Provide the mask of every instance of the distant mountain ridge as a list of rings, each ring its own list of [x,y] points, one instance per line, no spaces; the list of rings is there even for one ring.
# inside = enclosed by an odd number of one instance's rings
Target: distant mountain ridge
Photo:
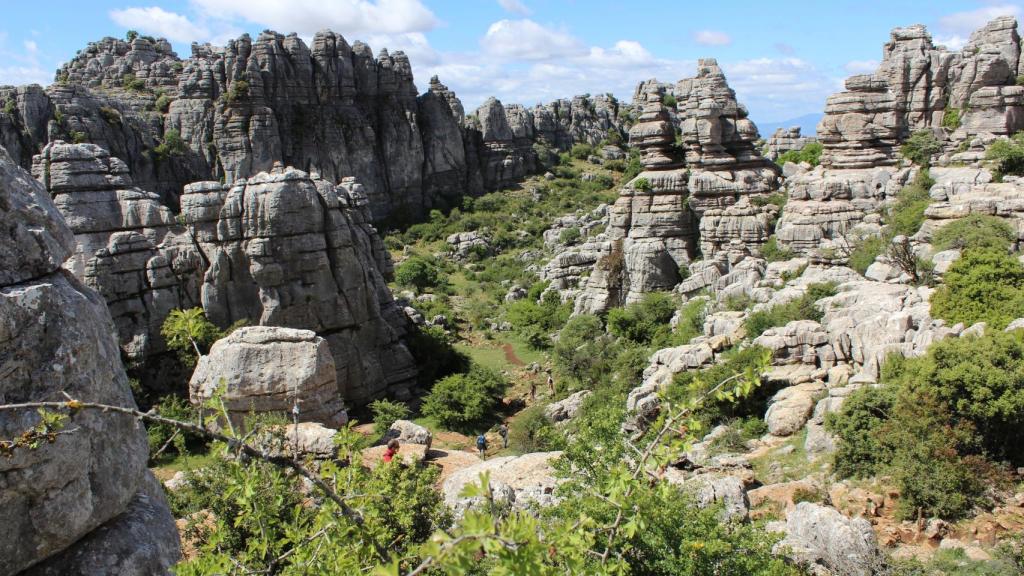
[[[800,126],[802,136],[811,136],[816,135],[816,131],[817,125],[823,117],[823,113],[810,113],[801,116],[786,120],[773,122],[756,122],[761,137],[767,139],[777,128],[787,128],[795,126]]]

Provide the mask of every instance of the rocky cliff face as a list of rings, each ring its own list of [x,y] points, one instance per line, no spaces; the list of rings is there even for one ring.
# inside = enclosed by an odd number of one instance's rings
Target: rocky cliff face
[[[158,487],[154,492],[146,466],[147,450],[145,430],[131,418],[85,411],[71,417],[62,435],[33,449],[17,449],[12,457],[0,459],[4,490],[0,491],[0,522],[11,537],[0,540],[0,572],[8,574],[28,569],[28,573],[93,574],[100,565],[105,573],[146,574],[165,572],[180,556],[174,522]],[[0,221],[4,236],[0,257],[0,369],[6,376],[0,384],[0,401],[7,403],[63,400],[62,391],[80,400],[135,407],[119,355],[113,323],[102,298],[60,266],[74,249],[74,237],[44,188],[0,150]],[[0,437],[14,438],[40,421],[35,411],[0,414]],[[143,521],[147,529],[134,531],[134,540],[125,541],[125,531]]]
[[[766,141],[763,148],[764,157],[774,161],[781,155],[789,151],[799,151],[808,144],[817,142],[817,138],[813,136],[802,136],[800,126],[785,128],[778,128]]]
[[[533,109],[487,104],[475,115],[481,122],[465,122],[460,100],[435,78],[419,98],[407,56],[382,50],[376,56],[361,41],[350,45],[339,33],[319,32],[309,45],[293,34],[287,36],[267,31],[253,39],[246,34],[222,47],[195,44],[191,58],[180,60],[166,41],[140,37],[130,42],[109,38],[90,44],[57,72],[57,83],[49,87],[0,88],[0,140],[23,166],[51,140],[96,143],[126,164],[140,187],[157,192],[168,206],[175,208],[184,185],[196,181],[221,179],[229,183],[271,169],[276,162],[319,174],[331,182],[354,176],[368,187],[373,221],[418,218],[430,208],[457,205],[460,197],[507,186],[535,169],[534,141],[563,151],[576,142],[598,143],[610,129],[621,130],[618,103],[607,97],[568,99]],[[494,130],[504,123],[514,132]]]
[[[771,234],[777,212],[774,206],[754,206],[748,199],[763,197],[779,188],[779,170],[754,147],[759,132],[735,97],[715,59],[700,60],[697,76],[679,81],[671,90],[677,99],[675,114],[662,104],[664,87],[653,80],[644,83],[648,90],[640,116],[629,132],[630,144],[640,150],[643,172],[620,189],[620,197],[611,209],[609,225],[596,267],[576,301],[576,313],[598,313],[614,306],[639,300],[645,293],[670,290],[683,280],[689,266],[701,251],[706,259],[724,257],[727,252],[755,253]]]

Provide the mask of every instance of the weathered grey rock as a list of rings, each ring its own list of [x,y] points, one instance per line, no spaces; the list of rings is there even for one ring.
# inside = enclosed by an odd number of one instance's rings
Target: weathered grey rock
[[[201,288],[201,303],[211,321],[224,327],[244,318],[261,325],[307,329],[322,335],[333,355],[339,395],[348,401],[361,404],[388,394],[405,398],[415,376],[414,361],[401,340],[408,322],[388,290],[385,279],[391,272],[391,264],[382,242],[368,221],[367,198],[361,184],[346,178],[338,187],[297,170],[289,169],[271,174],[263,173],[232,186],[207,181],[188,185],[182,198],[183,219],[208,263]]]
[[[384,444],[393,439],[397,439],[402,443],[410,443],[424,445],[429,448],[432,443],[432,434],[427,428],[407,420],[398,420],[389,427],[380,442]]]
[[[546,418],[554,423],[558,423],[570,420],[576,416],[582,406],[583,402],[592,392],[588,390],[582,390],[572,394],[564,399],[550,404],[545,407],[544,413]]]
[[[797,320],[789,323],[784,326],[767,330],[755,339],[753,343],[766,348],[772,351],[774,361],[781,364],[798,363],[810,364],[824,368],[830,368],[835,362],[835,355],[832,349],[829,335],[818,322],[811,320]]]
[[[63,392],[78,400],[135,407],[120,357],[111,318],[102,299],[59,265],[73,251],[73,237],[44,188],[0,150],[0,217],[5,233],[0,256],[0,342],[5,353],[0,357],[0,403],[64,400]],[[133,418],[85,410],[70,417],[61,436],[32,450],[17,449],[12,457],[0,459],[3,488],[0,492],[0,523],[9,537],[0,539],[0,573],[14,574],[82,543],[81,554],[62,561],[61,573],[80,573],[88,568],[77,563],[95,558],[82,540],[103,524],[117,521],[145,487],[147,450],[145,431]],[[91,550],[107,556],[112,564],[157,566],[164,571],[177,559],[176,533],[172,518],[165,508],[148,516],[147,529],[134,542],[117,538]],[[0,414],[0,438],[14,438],[38,423],[39,415],[33,410]],[[164,546],[151,539],[166,534],[168,525],[171,536]],[[124,557],[137,554],[134,560]]]
[[[884,567],[884,556],[879,548],[871,524],[863,518],[849,519],[835,509],[807,502],[801,502],[786,517],[786,537],[778,546],[788,546],[792,556],[798,563],[834,576],[869,576],[881,573]]]
[[[778,208],[773,204],[754,206],[747,197],[742,197],[740,201],[726,208],[714,208],[706,210],[702,216],[699,225],[701,252],[705,258],[713,258],[717,253],[733,251],[760,255],[760,249],[771,235],[778,215]]]
[[[800,430],[808,420],[811,415],[819,396],[826,390],[822,382],[810,382],[782,389],[772,398],[765,416],[765,420],[769,433],[775,436],[789,436]]]
[[[523,509],[533,506],[547,506],[558,502],[554,492],[558,482],[550,461],[561,456],[561,452],[541,452],[521,455],[493,458],[456,471],[444,481],[442,488],[446,505],[459,513],[474,505],[475,501],[460,496],[463,487],[469,484],[479,484],[481,473],[488,473],[493,490],[512,506]]]
[[[473,255],[483,257],[491,255],[493,251],[487,239],[477,231],[469,231],[452,234],[447,237],[446,242],[450,248],[450,253],[456,258],[463,261]]]
[[[347,417],[338,387],[334,358],[326,340],[308,330],[263,326],[241,327],[212,345],[209,354],[200,358],[189,384],[190,400],[198,405],[224,389],[221,398],[234,423],[240,423],[248,413],[291,413],[294,405],[298,404],[300,421],[319,422],[334,428],[346,423]]]
[[[784,153],[790,151],[798,151],[802,149],[807,145],[811,143],[817,142],[817,138],[810,136],[802,136],[800,126],[785,128],[779,127],[767,140],[763,148],[764,156],[770,160],[775,160]]]
[[[744,484],[740,479],[734,476],[725,476],[715,477],[711,475],[699,475],[689,482],[696,487],[695,494],[697,505],[702,508],[717,504],[722,505],[721,518],[725,521],[743,521],[748,519],[750,505]]]

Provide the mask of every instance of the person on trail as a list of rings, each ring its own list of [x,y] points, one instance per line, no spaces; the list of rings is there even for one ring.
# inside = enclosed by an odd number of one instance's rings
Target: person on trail
[[[482,459],[486,459],[487,440],[483,432],[476,438],[476,444]]]
[[[507,425],[503,421],[498,428],[498,432],[503,442],[503,448],[508,449],[508,438],[509,430]]]
[[[547,384],[551,395],[554,396],[555,394],[555,385],[553,377],[550,368],[547,372]]]
[[[530,392],[529,396],[531,402],[534,402],[536,398],[536,382],[532,380],[531,379],[530,386]]]
[[[400,445],[398,439],[393,439],[388,442],[387,447],[383,455],[382,460],[389,463],[393,460],[394,456],[399,452]]]

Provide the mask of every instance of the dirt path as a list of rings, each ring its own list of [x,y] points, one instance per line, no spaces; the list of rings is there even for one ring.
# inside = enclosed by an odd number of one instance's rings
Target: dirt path
[[[522,359],[517,356],[512,345],[508,343],[504,343],[501,347],[505,355],[506,361],[515,366],[519,366],[520,367],[525,365]]]

